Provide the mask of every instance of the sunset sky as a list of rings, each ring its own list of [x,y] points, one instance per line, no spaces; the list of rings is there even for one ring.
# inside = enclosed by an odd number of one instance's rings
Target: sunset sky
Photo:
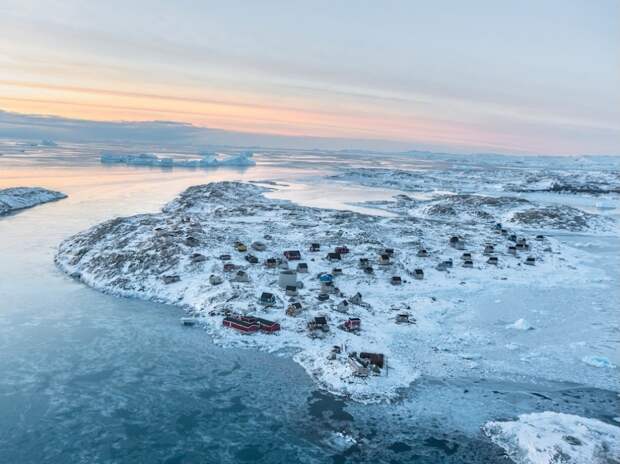
[[[537,0],[533,1],[235,1],[54,1],[4,0],[0,5],[0,110],[105,121],[167,120],[229,130],[288,135],[393,140],[457,151],[540,153],[620,153],[620,2],[616,0],[578,1]]]

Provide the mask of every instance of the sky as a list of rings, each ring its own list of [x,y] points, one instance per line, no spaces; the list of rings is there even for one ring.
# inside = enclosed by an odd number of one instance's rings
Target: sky
[[[49,115],[102,122],[171,121],[227,131],[277,135],[353,141],[357,148],[405,147],[461,152],[565,154],[620,154],[620,1],[525,0],[351,1],[177,1],[2,0],[0,8],[0,110],[31,115]]]

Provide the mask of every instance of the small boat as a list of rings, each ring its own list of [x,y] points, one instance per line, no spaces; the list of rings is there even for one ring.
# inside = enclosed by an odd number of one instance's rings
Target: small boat
[[[180,319],[181,325],[186,326],[194,326],[196,325],[198,321],[196,318],[190,317],[181,317]]]

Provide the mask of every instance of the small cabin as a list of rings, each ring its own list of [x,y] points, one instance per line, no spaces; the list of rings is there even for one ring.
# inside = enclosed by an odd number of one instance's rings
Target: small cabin
[[[400,276],[392,276],[390,280],[391,285],[396,285],[394,286],[400,285],[402,284],[402,280]]]
[[[179,282],[181,279],[179,275],[163,275],[162,278],[163,283],[167,285]]]
[[[492,245],[485,245],[483,253],[486,257],[487,256],[491,254],[494,253],[494,246]]]
[[[299,262],[296,267],[296,271],[299,273],[307,273],[308,271],[308,267],[307,263],[303,262]]]
[[[389,265],[390,263],[390,255],[384,253],[384,254],[379,255],[378,263],[381,265]]]
[[[297,302],[296,302],[289,304],[286,311],[286,315],[294,317],[298,315],[302,312],[302,307],[301,303]]]
[[[525,264],[528,265],[534,266],[535,264],[535,258],[532,256],[528,256],[525,261]]]
[[[428,251],[425,249],[419,249],[416,255],[418,257],[428,257],[429,255]]]
[[[363,269],[369,266],[370,264],[370,262],[368,258],[360,258],[359,261],[359,268]]]
[[[507,247],[507,250],[509,254],[516,255],[517,253],[517,247],[512,245],[511,245]]]
[[[267,258],[269,259],[265,260],[265,265],[266,267],[271,269],[276,268],[278,263],[276,258]]]
[[[357,356],[362,360],[367,360],[369,364],[373,365],[380,369],[383,369],[385,365],[385,356],[380,353],[376,353],[362,352]]]
[[[250,281],[250,279],[247,273],[248,272],[242,271],[244,270],[239,270],[232,279],[236,282],[239,282],[246,283]]]
[[[516,234],[511,234],[508,236],[508,240],[513,242],[517,242],[517,238]]]
[[[193,247],[195,247],[199,245],[200,243],[200,241],[196,238],[192,236],[188,236],[185,240],[184,242],[186,246]]]
[[[464,249],[465,244],[463,239],[457,236],[452,236],[449,240],[449,245],[454,248],[456,249],[460,249],[460,250]]]
[[[246,252],[247,250],[247,246],[244,244],[240,242],[237,242],[235,245],[235,249],[239,252]]]
[[[519,237],[516,242],[518,246],[520,244],[522,244],[523,245],[527,243],[526,239],[523,237]]]
[[[397,314],[397,315],[395,319],[396,323],[399,324],[403,324],[410,323],[410,317],[409,313],[404,312]]]
[[[355,332],[361,330],[361,319],[356,317],[355,317],[347,319],[342,325],[342,328],[347,331],[351,332]]]
[[[356,294],[349,298],[349,302],[356,305],[361,305],[363,302],[362,296],[360,292],[357,292]]]
[[[463,263],[462,267],[467,268],[473,268],[473,260],[465,260]]]
[[[266,249],[266,245],[262,242],[258,241],[254,241],[251,245],[251,248],[257,251],[265,251]]]
[[[223,261],[227,261],[231,260],[231,255],[229,254],[223,254],[219,256],[219,259]]]
[[[490,256],[487,261],[488,264],[493,265],[498,265],[498,257],[494,256]]]
[[[329,300],[329,294],[327,293],[319,293],[317,297],[318,300],[322,302]]]
[[[462,254],[461,259],[465,261],[466,260],[472,260],[472,254],[469,252],[467,252]]]
[[[283,254],[287,260],[291,261],[295,260],[299,260],[301,259],[301,255],[299,250],[288,250],[283,252]]]
[[[258,262],[258,258],[255,256],[251,254],[247,254],[245,257],[245,260],[251,264],[257,264]]]
[[[501,223],[496,223],[494,227],[496,231],[501,231],[503,227]]]
[[[223,281],[223,280],[220,276],[213,274],[212,273],[209,277],[209,281],[211,285],[218,285],[222,283]]]
[[[346,246],[338,246],[337,248],[336,246],[334,252],[341,255],[344,254],[348,254],[350,251],[348,247]]]
[[[311,243],[309,249],[310,252],[316,252],[320,251],[320,244],[318,243]]]
[[[328,332],[329,330],[329,326],[327,320],[325,316],[317,316],[313,318],[313,319],[309,321],[307,325],[309,330],[312,331],[316,330],[320,330],[324,332]]]
[[[327,254],[326,259],[329,261],[340,261],[341,259],[341,253],[331,252]]]
[[[543,241],[545,239],[544,235],[536,235],[535,240],[539,241]]]
[[[186,326],[194,326],[198,323],[197,318],[191,317],[181,317],[180,319],[181,325]]]
[[[331,272],[333,276],[339,276],[343,274],[342,268],[333,268]]]
[[[224,263],[223,268],[224,272],[231,272],[235,270],[236,268],[235,264],[226,262],[228,263]]]
[[[298,291],[297,286],[293,286],[289,285],[290,286],[286,286],[285,291],[286,296],[296,296],[298,295]]]
[[[505,236],[508,235],[508,230],[503,228],[500,231],[501,235]]]
[[[384,248],[380,254],[385,254],[391,257],[394,255],[394,249],[392,248]]]
[[[424,278],[424,271],[421,269],[415,269],[414,272],[414,278],[417,280],[423,280]]]
[[[322,293],[333,294],[337,293],[337,290],[333,283],[334,282],[321,282],[321,286],[320,291]]]
[[[270,306],[275,304],[276,300],[275,296],[271,293],[267,292],[263,292],[260,297],[259,299],[259,303],[264,306]]]
[[[231,328],[243,333],[253,333],[257,332],[260,328],[259,323],[255,320],[245,320],[239,317],[228,316],[223,319],[223,326]]]
[[[349,303],[347,300],[343,300],[336,306],[336,310],[340,312],[347,312],[349,308]]]
[[[206,256],[202,255],[204,254],[197,253],[193,253],[191,256],[191,261],[194,263],[203,262],[207,260]]]
[[[374,272],[374,270],[372,266],[368,266],[363,269],[364,273],[369,274],[373,274]]]

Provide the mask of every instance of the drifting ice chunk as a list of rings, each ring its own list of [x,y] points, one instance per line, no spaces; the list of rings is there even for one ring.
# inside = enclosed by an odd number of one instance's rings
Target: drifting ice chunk
[[[510,329],[523,330],[533,330],[533,326],[530,325],[528,321],[522,318],[517,320],[513,323],[506,326],[506,328]]]

